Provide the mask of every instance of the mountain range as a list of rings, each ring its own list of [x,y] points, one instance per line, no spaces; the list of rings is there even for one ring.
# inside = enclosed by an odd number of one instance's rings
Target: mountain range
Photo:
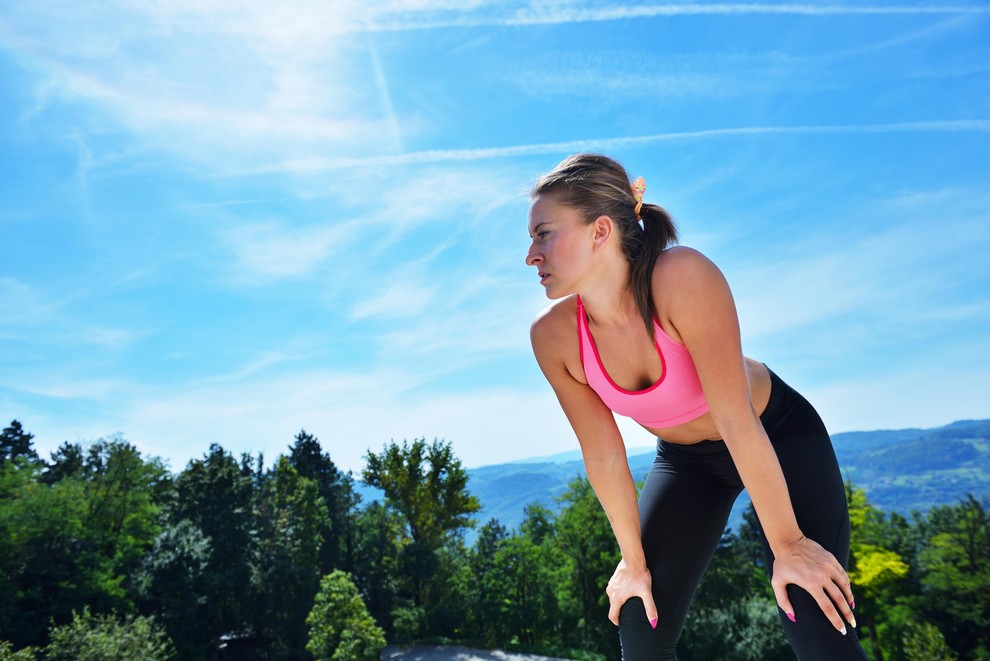
[[[990,420],[964,420],[936,428],[846,432],[832,435],[832,441],[844,478],[865,491],[871,504],[886,512],[896,512],[909,516],[913,510],[924,511],[935,505],[956,503],[968,493],[982,500],[990,500]],[[468,490],[481,501],[483,508],[475,517],[479,524],[493,517],[511,531],[523,520],[525,505],[539,503],[555,511],[559,505],[557,499],[565,492],[570,481],[585,474],[579,450],[556,455],[470,469]],[[644,479],[652,463],[655,452],[654,448],[636,448],[629,451],[630,470],[637,481]],[[744,491],[737,502],[728,523],[733,529],[738,525],[749,500]]]

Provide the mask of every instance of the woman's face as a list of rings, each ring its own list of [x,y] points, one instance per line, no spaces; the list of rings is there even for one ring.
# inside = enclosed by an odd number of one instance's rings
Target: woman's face
[[[547,298],[557,299],[578,291],[581,280],[588,271],[588,261],[592,254],[594,225],[585,223],[579,211],[571,207],[559,204],[553,195],[537,196],[531,207],[529,218],[529,231],[532,241],[526,259],[526,264],[537,268],[541,284],[545,287]]]

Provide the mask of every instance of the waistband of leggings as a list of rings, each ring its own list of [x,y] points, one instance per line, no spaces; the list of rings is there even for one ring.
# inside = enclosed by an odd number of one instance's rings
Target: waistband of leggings
[[[760,415],[760,420],[764,425],[778,414],[791,388],[775,373],[764,364],[770,375],[771,384],[770,397],[764,410]],[[673,443],[668,442],[658,436],[657,441],[658,449],[662,448],[666,451],[683,452],[695,454],[707,454],[718,453],[727,451],[723,440],[702,440],[696,443],[687,444]]]
[[[768,371],[770,377],[771,383],[770,397],[764,410],[760,415],[761,422],[765,423],[777,415],[788,393],[791,389],[777,374],[764,364]]]

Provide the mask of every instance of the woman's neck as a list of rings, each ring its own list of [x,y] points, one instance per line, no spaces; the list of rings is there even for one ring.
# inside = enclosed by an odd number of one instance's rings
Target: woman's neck
[[[600,326],[628,325],[630,319],[637,319],[639,314],[629,279],[629,267],[624,261],[612,269],[605,269],[594,277],[591,282],[579,292],[589,320]]]

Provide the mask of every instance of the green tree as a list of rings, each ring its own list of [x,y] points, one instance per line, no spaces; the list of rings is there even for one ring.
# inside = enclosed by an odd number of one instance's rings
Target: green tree
[[[401,446],[393,442],[385,446],[380,454],[368,452],[366,469],[362,473],[364,482],[385,492],[386,504],[401,514],[406,529],[402,539],[398,540],[400,574],[406,581],[406,586],[399,585],[409,603],[397,603],[398,606],[425,610],[427,622],[438,622],[438,607],[447,587],[436,580],[441,565],[438,553],[445,545],[461,538],[464,529],[475,524],[470,515],[480,510],[480,503],[467,490],[468,474],[454,454],[450,443],[437,441],[427,444],[424,438],[410,443],[405,440]]]
[[[296,435],[294,444],[290,448],[288,459],[300,476],[314,481],[327,509],[327,521],[321,533],[323,537],[319,561],[321,573],[328,574],[335,568],[353,572],[355,544],[354,512],[360,501],[360,496],[354,491],[354,481],[350,472],[341,472],[323,449],[316,437],[302,430]]]
[[[562,630],[559,585],[567,573],[562,567],[565,563],[565,557],[559,545],[553,524],[552,514],[544,507],[532,504],[526,508],[526,517],[520,526],[520,531],[501,540],[497,545],[490,571],[483,576],[483,590],[494,597],[500,604],[499,620],[501,625],[508,628],[508,634],[523,644],[561,644]]]
[[[509,628],[501,616],[502,600],[500,587],[493,581],[496,554],[504,541],[508,538],[507,530],[493,517],[479,529],[478,537],[469,555],[473,625],[480,634],[484,645],[489,648],[504,646],[509,640]]]
[[[36,656],[33,648],[28,647],[15,651],[12,644],[6,641],[0,641],[0,661],[35,661]]]
[[[917,623],[905,634],[903,646],[905,661],[955,661],[958,657],[947,644],[940,630],[933,624],[925,622]]]
[[[882,660],[888,647],[895,652],[900,646],[899,636],[889,637],[884,635],[888,617],[878,615],[892,613],[891,607],[897,604],[900,592],[900,583],[909,574],[909,566],[899,554],[885,546],[886,538],[885,514],[870,504],[864,491],[856,488],[847,482],[846,491],[851,529],[849,574],[857,600],[859,633],[876,659]]]
[[[192,460],[176,480],[176,496],[171,515],[171,521],[189,520],[209,539],[210,554],[205,591],[207,596],[208,634],[212,639],[229,632],[244,632],[253,625],[255,588],[252,580],[257,559],[257,550],[254,506],[255,474],[246,456],[239,462],[218,444],[213,444],[203,459]]]
[[[393,611],[398,605],[400,544],[404,539],[404,522],[398,513],[378,502],[371,502],[355,514],[355,580],[360,584],[367,599],[367,606],[377,621],[385,626],[390,639],[393,634]]]
[[[320,661],[378,661],[386,643],[384,634],[368,613],[357,589],[347,574],[339,570],[323,577],[312,609],[306,619],[310,638],[306,648]]]
[[[457,535],[475,523],[470,515],[480,510],[480,502],[467,491],[468,474],[454,454],[450,442],[435,441],[428,445],[424,439],[419,439],[410,444],[407,440],[400,446],[393,442],[385,446],[381,454],[369,453],[366,457],[367,464],[362,474],[364,482],[383,491],[389,504],[399,511],[406,521],[411,539],[432,550],[439,548],[452,535]]]
[[[562,508],[557,519],[557,537],[560,548],[565,549],[566,587],[566,598],[570,603],[566,609],[573,613],[573,621],[564,624],[568,635],[567,643],[575,647],[595,650],[609,658],[618,658],[618,638],[608,618],[608,603],[605,588],[620,559],[620,553],[608,520],[587,478],[580,476],[570,482],[567,491],[559,498]]]
[[[965,500],[955,506],[940,506],[932,509],[927,516],[930,537],[927,546],[920,553],[926,610],[930,620],[943,632],[949,645],[964,658],[990,657],[990,516],[985,505],[969,494]]]
[[[689,614],[683,637],[678,647],[679,658],[685,661],[788,661],[794,659],[794,654],[784,635],[778,619],[776,606],[762,595],[754,594],[724,604],[720,607],[693,608]]]
[[[32,463],[40,463],[39,457],[33,448],[32,442],[34,435],[24,431],[22,424],[18,420],[13,420],[10,425],[0,432],[0,469],[7,463],[20,459]]]
[[[51,453],[51,461],[47,466],[41,478],[46,484],[52,484],[68,477],[81,478],[83,473],[85,464],[85,455],[81,444],[64,441],[58,449]]]
[[[207,602],[208,566],[210,558],[210,544],[208,539],[190,520],[183,520],[167,527],[160,533],[134,577],[134,581],[143,611],[157,614],[169,634],[181,659],[188,660],[205,659],[209,643]]]
[[[307,636],[305,620],[319,586],[319,557],[324,531],[328,529],[327,507],[315,481],[301,476],[286,457],[280,457],[261,490],[258,509],[259,531],[259,598],[255,628],[262,637],[268,653],[277,658],[303,658]]]
[[[124,659],[140,659],[144,661],[170,661],[176,658],[171,643],[163,629],[151,618],[128,616],[121,618],[111,615],[93,615],[87,607],[80,613],[75,613],[70,623],[52,628],[50,632],[50,642],[44,650],[45,659],[49,661],[117,661]]]
[[[49,484],[40,480],[37,467],[15,461],[0,471],[0,489],[4,493],[0,510],[0,636],[20,645],[42,644],[48,623],[64,624],[70,620],[72,611],[91,605],[94,609],[132,611],[133,604],[126,577],[135,570],[157,534],[161,499],[168,488],[168,475],[157,460],[143,461],[135,448],[121,439],[101,440],[92,445],[80,473]]]
[[[144,460],[135,446],[119,438],[100,439],[89,447],[82,474],[86,487],[86,510],[83,525],[90,533],[96,545],[98,580],[105,598],[88,602],[92,606],[106,610],[132,611],[133,607],[125,582],[127,577],[135,571],[160,531],[159,512],[171,488],[171,476],[159,459]]]

